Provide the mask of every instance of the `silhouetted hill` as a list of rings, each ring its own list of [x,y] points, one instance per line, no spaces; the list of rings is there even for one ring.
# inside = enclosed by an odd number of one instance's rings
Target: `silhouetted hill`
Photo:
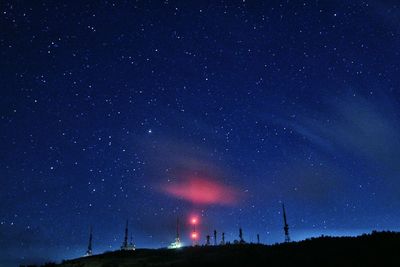
[[[190,247],[179,250],[155,249],[139,249],[133,252],[125,251],[110,252],[94,256],[65,261],[57,266],[64,267],[117,267],[156,266],[160,267],[201,266],[211,267],[216,266],[314,266],[400,266],[400,233],[390,232],[375,232],[356,237],[322,237],[308,239],[303,241],[272,245],[273,246],[251,244],[202,247]]]

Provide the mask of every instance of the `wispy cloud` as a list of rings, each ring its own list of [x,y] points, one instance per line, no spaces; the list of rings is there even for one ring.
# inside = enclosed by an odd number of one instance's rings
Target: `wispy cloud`
[[[284,144],[278,151],[273,151],[279,156],[280,162],[272,166],[268,179],[270,186],[264,189],[266,197],[272,200],[278,199],[294,201],[302,203],[304,208],[311,207],[314,211],[320,207],[322,212],[330,211],[335,212],[352,209],[364,209],[364,212],[376,212],[377,205],[386,204],[379,212],[383,214],[393,209],[399,199],[400,187],[399,175],[400,171],[400,129],[398,105],[395,99],[382,92],[376,92],[372,95],[355,91],[348,94],[344,93],[320,96],[314,104],[297,102],[297,110],[302,110],[293,116],[293,110],[283,110],[279,107],[272,107],[269,112],[262,114],[262,119],[269,128],[285,129],[284,134],[273,136],[270,141],[278,140]]]
[[[400,134],[400,129],[396,117],[396,113],[393,107],[393,103],[387,99],[373,99],[369,100],[361,97],[353,97],[349,98],[341,99],[330,105],[331,109],[330,114],[323,114],[320,118],[314,119],[308,118],[304,118],[302,124],[297,122],[290,125],[295,131],[304,136],[311,142],[333,153],[340,157],[340,151],[354,154],[355,156],[368,160],[379,167],[383,167],[390,171],[396,171],[400,170],[400,140],[398,137]]]

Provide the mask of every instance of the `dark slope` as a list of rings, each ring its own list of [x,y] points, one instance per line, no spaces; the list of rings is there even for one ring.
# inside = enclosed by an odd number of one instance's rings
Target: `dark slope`
[[[68,267],[97,267],[172,266],[205,266],[209,267],[216,266],[400,266],[400,233],[386,232],[381,232],[357,237],[320,237],[298,242],[270,246],[250,244],[244,245],[232,245],[213,247],[202,247],[186,248],[179,250],[168,250],[164,249],[152,250],[141,249],[134,252],[124,252],[120,251],[107,253],[90,257],[67,261],[57,266]]]

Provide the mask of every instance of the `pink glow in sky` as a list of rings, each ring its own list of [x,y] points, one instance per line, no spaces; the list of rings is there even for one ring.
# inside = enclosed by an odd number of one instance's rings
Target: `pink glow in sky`
[[[166,185],[163,190],[168,194],[175,197],[184,199],[193,203],[198,204],[208,204],[231,205],[237,203],[239,195],[238,191],[231,187],[227,186],[215,181],[209,179],[199,178],[190,178],[180,182]]]

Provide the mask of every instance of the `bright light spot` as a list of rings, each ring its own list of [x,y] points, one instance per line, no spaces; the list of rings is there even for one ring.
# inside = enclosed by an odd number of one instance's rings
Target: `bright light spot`
[[[192,232],[191,237],[193,239],[197,239],[198,237],[198,236],[197,232]]]
[[[178,238],[175,242],[171,243],[168,247],[170,249],[178,249],[182,247],[183,245]]]

